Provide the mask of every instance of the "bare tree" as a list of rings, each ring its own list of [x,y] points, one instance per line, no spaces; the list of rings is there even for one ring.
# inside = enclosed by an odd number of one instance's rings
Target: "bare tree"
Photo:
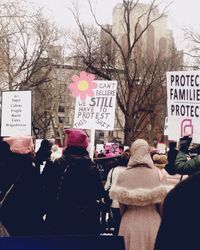
[[[152,131],[154,127],[159,126],[156,121],[164,119],[164,113],[166,102],[165,74],[166,70],[173,69],[177,66],[178,58],[176,49],[172,39],[169,43],[170,37],[163,41],[159,41],[159,46],[155,47],[155,42],[153,37],[154,31],[153,25],[163,21],[166,17],[167,3],[159,12],[156,0],[153,0],[149,5],[140,4],[139,0],[135,1],[130,1],[123,0],[122,4],[118,4],[116,8],[119,14],[118,19],[118,26],[102,25],[97,19],[90,0],[88,0],[90,10],[97,26],[96,30],[89,28],[82,24],[77,6],[71,10],[78,26],[81,37],[76,48],[76,55],[80,58],[80,62],[84,64],[87,71],[93,73],[99,77],[108,80],[114,79],[118,81],[117,102],[124,116],[125,123],[123,128],[124,132],[124,144],[129,145],[137,137],[143,134],[147,130]],[[163,132],[161,126],[164,123],[160,122],[159,132]],[[165,45],[167,40],[168,46]],[[162,113],[162,117],[158,118]]]
[[[185,41],[187,42],[185,52],[186,59],[187,63],[187,64],[183,66],[188,69],[199,70],[200,66],[200,35],[198,31],[193,29],[191,27],[183,28],[185,35]]]
[[[59,127],[57,106],[59,102],[59,94],[56,88],[58,81],[54,73],[55,66],[58,62],[57,59],[62,60],[63,56],[61,53],[62,49],[60,46],[63,33],[47,18],[42,13],[42,9],[34,8],[34,5],[30,4],[27,5],[25,1],[10,1],[4,4],[0,4],[0,77],[0,86],[1,90],[33,90],[33,114],[32,119],[33,129],[34,133],[38,128],[40,132],[39,136],[44,138],[48,136],[48,129],[53,126],[54,130],[54,136],[56,137]],[[60,53],[56,55],[55,51]]]
[[[45,56],[47,59],[46,53],[49,46],[58,40],[58,31],[54,24],[53,24],[46,18],[43,17],[41,9],[33,9],[31,4],[27,5],[20,4],[19,2],[10,2],[1,5],[0,18],[1,22],[0,27],[0,44],[1,76],[1,88],[12,90],[22,90],[29,89],[49,81],[48,75],[51,70],[51,60],[44,60]],[[41,77],[37,77],[39,73]]]

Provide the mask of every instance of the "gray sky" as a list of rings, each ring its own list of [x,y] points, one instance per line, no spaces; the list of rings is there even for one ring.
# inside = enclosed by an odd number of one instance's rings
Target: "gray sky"
[[[169,20],[168,25],[173,31],[177,44],[180,49],[183,49],[183,33],[181,29],[185,26],[197,29],[200,25],[200,17],[199,13],[200,5],[200,0],[172,0],[172,3],[169,8]],[[41,5],[39,6],[44,6],[45,13],[53,17],[55,21],[64,27],[69,27],[75,25],[71,14],[67,8],[73,0],[28,0],[28,2],[32,2]],[[123,1],[117,0],[92,0],[93,5],[96,6],[96,14],[99,19],[102,23],[111,23],[112,15],[112,9],[117,3]],[[88,9],[87,0],[79,0],[80,7],[81,11],[82,19],[87,22],[91,22],[93,20],[89,16],[87,9]],[[139,2],[150,3],[150,0],[142,0]]]

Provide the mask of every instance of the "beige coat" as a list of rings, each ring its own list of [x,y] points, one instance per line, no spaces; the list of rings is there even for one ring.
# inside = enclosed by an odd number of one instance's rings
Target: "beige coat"
[[[109,172],[107,178],[107,180],[104,187],[105,189],[106,190],[115,185],[116,185],[117,179],[121,172],[122,172],[127,168],[123,166],[118,166],[113,170],[112,168]],[[113,199],[112,202],[111,207],[114,208],[119,208],[119,202],[115,199]],[[112,175],[112,184],[111,181],[111,173]]]
[[[120,227],[119,234],[120,235],[124,236],[126,250],[153,250],[156,236],[160,223],[161,218],[159,213],[157,209],[157,204],[161,203],[165,197],[167,193],[171,187],[167,185],[165,176],[161,177],[159,170],[155,167],[149,167],[146,165],[137,165],[133,167],[125,169],[119,176],[116,184],[110,190],[110,196],[114,199],[118,199],[122,213],[122,218]]]

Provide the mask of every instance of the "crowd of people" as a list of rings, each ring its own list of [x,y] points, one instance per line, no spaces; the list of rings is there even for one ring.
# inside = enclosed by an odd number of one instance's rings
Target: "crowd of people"
[[[44,139],[38,151],[34,153],[34,144],[31,136],[24,136],[3,138],[0,142],[0,230],[1,236],[78,235],[98,235],[104,233],[108,219],[107,211],[112,218],[113,224],[112,235],[123,235],[126,250],[140,250],[193,249],[198,240],[198,231],[193,230],[192,222],[198,227],[199,219],[198,214],[199,204],[197,194],[200,184],[199,177],[200,161],[199,146],[190,151],[191,138],[187,136],[181,138],[178,150],[174,141],[169,144],[169,150],[167,155],[160,155],[155,152],[151,152],[149,144],[143,139],[138,139],[133,142],[129,150],[122,152],[120,156],[106,159],[107,169],[101,177],[102,159],[91,160],[88,150],[89,138],[83,130],[77,129],[66,129],[65,147],[61,154],[57,145],[53,145],[49,140]],[[107,207],[107,198],[110,198],[110,203]]]

